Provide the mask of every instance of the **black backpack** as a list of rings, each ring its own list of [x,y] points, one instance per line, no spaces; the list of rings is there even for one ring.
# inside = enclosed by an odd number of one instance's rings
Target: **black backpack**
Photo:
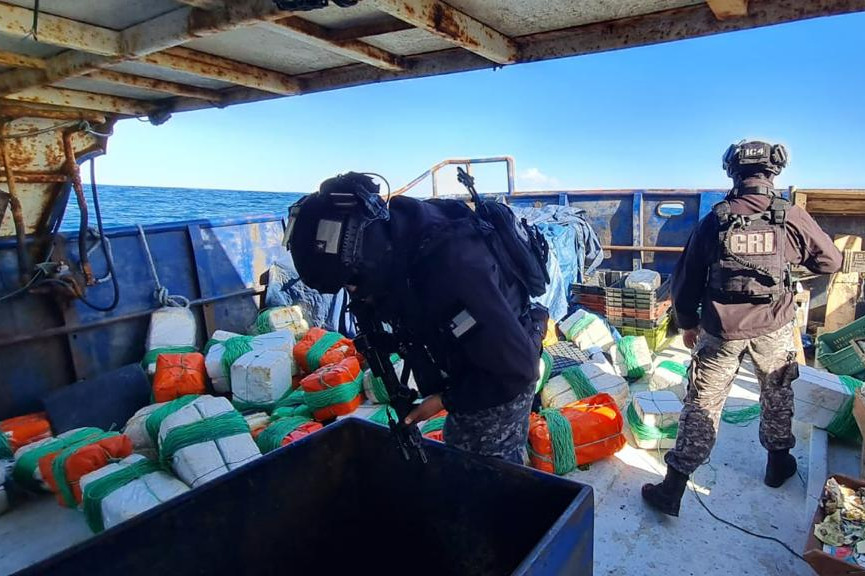
[[[549,246],[543,235],[537,227],[529,224],[525,219],[518,219],[508,205],[492,200],[482,200],[474,186],[474,178],[459,166],[458,171],[458,179],[468,190],[475,205],[475,214],[495,231],[496,242],[490,242],[491,250],[505,270],[509,271],[518,282],[523,285],[530,296],[538,297],[544,294],[550,281],[547,265],[549,253]]]

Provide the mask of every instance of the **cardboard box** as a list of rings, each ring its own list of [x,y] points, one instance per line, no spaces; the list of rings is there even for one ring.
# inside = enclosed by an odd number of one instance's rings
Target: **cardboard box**
[[[819,576],[840,576],[844,575],[865,576],[865,568],[858,567],[857,565],[844,562],[833,557],[823,551],[823,543],[818,540],[814,534],[814,526],[822,522],[825,516],[822,508],[818,507],[810,526],[808,538],[803,556],[806,561]],[[856,489],[865,486],[865,482],[841,475],[832,475],[839,484]]]

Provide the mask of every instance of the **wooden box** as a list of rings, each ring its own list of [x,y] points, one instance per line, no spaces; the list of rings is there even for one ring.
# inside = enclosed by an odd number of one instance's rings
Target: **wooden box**
[[[822,507],[818,507],[810,526],[808,538],[803,556],[808,563],[819,576],[839,576],[844,575],[865,576],[865,569],[854,564],[847,563],[831,556],[823,551],[823,545],[814,534],[814,527],[825,519]],[[865,482],[842,475],[832,475],[839,484],[856,489],[865,486]]]

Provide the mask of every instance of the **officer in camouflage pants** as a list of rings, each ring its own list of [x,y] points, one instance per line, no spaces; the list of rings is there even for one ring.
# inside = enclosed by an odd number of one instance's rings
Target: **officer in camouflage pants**
[[[796,473],[796,460],[789,452],[796,442],[791,430],[793,395],[791,384],[798,374],[793,341],[795,312],[790,264],[802,265],[815,274],[839,271],[843,258],[832,242],[808,214],[775,193],[773,179],[788,162],[785,147],[752,140],[729,146],[722,163],[735,185],[726,198],[699,222],[674,270],[671,285],[673,309],[686,346],[693,350],[688,391],[679,423],[676,446],[666,455],[667,473],[662,483],[644,485],[641,493],[648,506],[677,517],[688,477],[708,458],[716,440],[722,408],[746,352],[752,358],[760,386],[761,419],[759,437],[768,454],[764,484],[777,488]]]

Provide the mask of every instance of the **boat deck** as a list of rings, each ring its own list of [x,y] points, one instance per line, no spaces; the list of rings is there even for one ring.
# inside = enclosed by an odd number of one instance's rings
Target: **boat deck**
[[[699,504],[692,490],[685,494],[680,518],[670,518],[646,509],[639,495],[642,484],[661,480],[665,470],[661,453],[636,449],[629,444],[614,457],[591,465],[590,469],[573,473],[568,477],[595,487],[595,574],[666,574],[676,567],[676,573],[705,576],[730,574],[795,576],[812,574],[811,569],[776,543],[748,536],[711,518]],[[696,472],[694,487],[714,513],[747,529],[780,539],[800,553],[807,537],[808,521],[813,512],[815,489],[819,494],[826,472],[857,475],[858,454],[855,449],[833,444],[827,451],[825,432],[794,422],[797,445],[794,451],[799,464],[799,475],[775,491],[762,483],[766,455],[758,440],[758,420],[739,426],[723,424],[711,460]],[[24,503],[0,518],[0,574],[8,574],[91,537],[81,512],[60,508],[52,497],[47,496]],[[747,405],[757,400],[757,384],[749,365],[744,364],[728,400],[728,406]],[[660,355],[680,360],[688,356],[678,339]],[[814,476],[809,500],[809,474]]]

